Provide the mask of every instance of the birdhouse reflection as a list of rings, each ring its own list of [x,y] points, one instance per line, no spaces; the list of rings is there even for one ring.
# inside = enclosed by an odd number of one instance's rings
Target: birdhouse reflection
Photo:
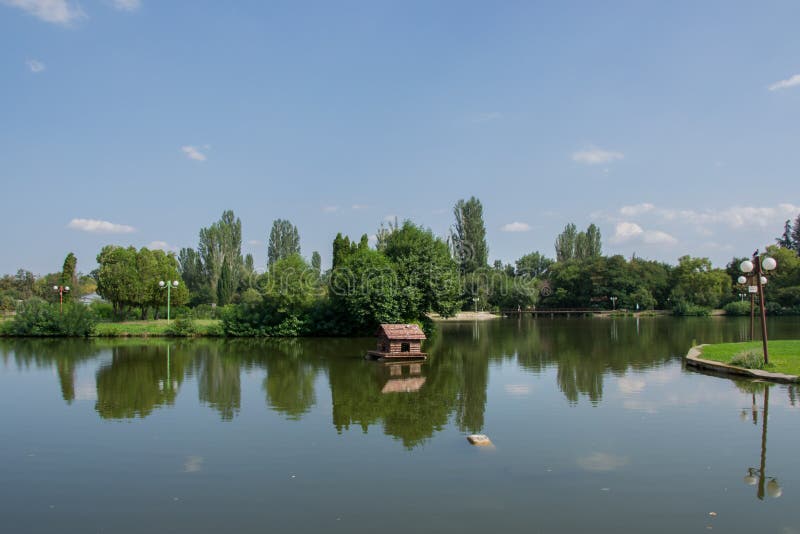
[[[385,382],[380,392],[384,394],[395,393],[408,393],[417,392],[426,383],[426,377],[422,375],[422,363],[416,362],[393,362],[391,363],[385,363],[381,368],[381,374]]]

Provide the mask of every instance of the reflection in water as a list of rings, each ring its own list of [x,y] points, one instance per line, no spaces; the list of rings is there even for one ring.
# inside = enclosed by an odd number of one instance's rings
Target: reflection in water
[[[231,421],[240,410],[241,400],[240,365],[236,358],[220,355],[219,346],[215,345],[204,344],[194,351],[194,366],[197,377],[199,400],[205,403],[218,411],[223,421]]]
[[[765,494],[772,498],[777,498],[781,496],[783,491],[776,477],[767,475],[766,465],[767,435],[769,403],[769,397],[771,386],[763,383],[753,382],[738,383],[740,389],[751,392],[752,396],[752,420],[755,425],[758,421],[758,410],[756,402],[756,393],[760,390],[763,395],[763,414],[761,418],[761,445],[760,464],[758,468],[750,467],[747,470],[747,474],[744,478],[744,482],[749,485],[757,485],[757,497],[760,501],[764,499]]]
[[[101,355],[102,362],[96,373],[96,409],[101,417],[114,419],[146,417],[155,409],[173,404],[186,377],[195,377],[199,401],[217,411],[221,419],[229,422],[239,415],[242,400],[241,371],[263,373],[262,385],[268,407],[290,420],[300,420],[316,406],[318,377],[327,377],[332,403],[332,423],[339,433],[358,425],[364,432],[375,425],[410,448],[421,444],[452,421],[461,432],[478,433],[483,431],[491,364],[513,360],[523,371],[535,374],[552,372],[563,395],[573,406],[585,397],[593,406],[602,402],[606,376],[614,374],[623,393],[642,391],[644,385],[631,372],[661,366],[682,356],[697,339],[707,342],[738,341],[743,321],[728,319],[573,319],[519,318],[482,322],[457,322],[442,324],[426,345],[431,358],[423,364],[390,366],[364,361],[361,357],[372,344],[372,339],[200,340],[179,341],[153,340],[0,340],[0,352],[7,366],[11,357],[18,366],[55,367],[62,396],[69,405],[76,397],[76,369],[84,362]],[[772,327],[775,337],[790,336],[797,324],[787,320]],[[507,394],[524,398],[532,395],[529,385],[506,385]],[[796,405],[796,388],[787,388],[791,404]]]
[[[167,353],[167,346],[161,345],[138,345],[113,347],[111,363],[102,366],[97,372],[96,378],[97,388],[97,398],[96,409],[102,418],[118,419],[148,416],[157,406],[173,405],[180,385],[184,378],[191,357],[186,351],[174,353],[168,360]]]

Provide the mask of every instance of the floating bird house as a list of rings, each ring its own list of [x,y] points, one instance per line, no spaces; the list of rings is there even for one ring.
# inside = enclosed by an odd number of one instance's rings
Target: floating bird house
[[[415,324],[381,324],[377,333],[377,349],[368,352],[368,356],[372,358],[385,359],[426,359],[427,355],[421,351],[421,342],[427,338],[419,326]]]

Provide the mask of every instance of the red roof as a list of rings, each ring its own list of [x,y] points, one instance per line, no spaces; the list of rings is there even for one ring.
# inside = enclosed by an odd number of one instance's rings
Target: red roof
[[[384,336],[391,340],[423,340],[427,338],[418,325],[414,324],[381,324],[377,333],[378,336]]]

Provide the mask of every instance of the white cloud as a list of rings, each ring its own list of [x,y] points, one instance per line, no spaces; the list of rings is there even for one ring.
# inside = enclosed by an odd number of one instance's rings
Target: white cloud
[[[18,8],[46,22],[57,24],[67,25],[86,16],[80,8],[65,0],[0,0],[1,3]]]
[[[656,230],[648,230],[643,233],[642,237],[642,241],[646,244],[660,244],[669,245],[677,243],[677,239],[671,235],[665,232]]]
[[[622,215],[627,217],[631,217],[639,215],[645,213],[649,212],[655,209],[654,205],[650,203],[642,203],[634,205],[624,206],[619,210]]]
[[[325,213],[334,213],[340,210],[338,205],[329,205],[327,206],[323,206],[322,208],[322,212]]]
[[[161,250],[167,252],[176,251],[177,247],[169,245],[168,243],[164,241],[157,240],[150,242],[147,246],[147,248],[153,250]]]
[[[639,225],[633,222],[621,221],[616,224],[615,232],[611,239],[611,243],[619,244],[634,241],[639,241],[646,244],[673,244],[677,243],[677,239],[663,231],[653,230],[645,230]]]
[[[584,150],[574,152],[571,157],[574,161],[590,165],[609,163],[624,158],[624,154],[620,152],[606,150],[596,147],[590,147]]]
[[[595,452],[588,456],[579,458],[578,457],[577,462],[579,466],[586,470],[596,472],[604,472],[613,471],[629,464],[629,458],[603,452]]]
[[[207,159],[206,155],[199,151],[195,146],[182,146],[181,149],[188,158],[193,160],[200,161],[204,161]]]
[[[796,217],[800,211],[800,207],[786,202],[773,207],[767,206],[735,206],[721,210],[707,210],[703,212],[699,212],[692,210],[685,210],[663,209],[657,210],[657,214],[666,220],[684,222],[695,225],[714,224],[724,224],[734,228],[739,228],[746,225],[757,225],[763,228],[773,226],[777,223],[781,223],[787,219]]]
[[[615,233],[610,241],[619,243],[627,241],[644,233],[642,227],[635,223],[631,222],[623,222],[618,222],[615,228]]]
[[[263,246],[264,243],[262,241],[254,239],[250,239],[252,240],[248,240],[247,243],[252,246]]]
[[[73,218],[66,227],[71,229],[93,233],[131,233],[137,231],[134,227],[127,225],[113,223],[106,221],[93,219]]]
[[[773,91],[785,89],[800,85],[800,74],[796,74],[785,80],[781,80],[769,86],[769,90]]]
[[[369,206],[362,204],[353,204],[351,208],[353,209],[351,210],[361,210],[368,209]]]
[[[112,5],[117,9],[122,11],[126,11],[130,12],[138,10],[141,6],[141,0],[112,0]]]
[[[510,395],[515,396],[523,396],[530,395],[532,390],[531,386],[526,384],[506,384],[504,387],[505,391]]]
[[[619,378],[617,382],[618,389],[624,394],[628,395],[641,393],[645,388],[647,383],[643,379],[624,376]]]
[[[513,222],[503,225],[501,228],[502,231],[507,232],[525,232],[530,230],[530,225],[526,223],[520,222]]]
[[[45,70],[46,67],[44,63],[34,59],[30,59],[25,62],[32,73],[39,73]]]

